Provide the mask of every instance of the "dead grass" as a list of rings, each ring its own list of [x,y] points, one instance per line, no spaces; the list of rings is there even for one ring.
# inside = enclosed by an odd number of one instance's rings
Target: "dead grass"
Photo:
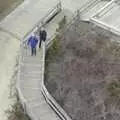
[[[120,52],[120,45],[116,42],[112,42],[113,37],[115,41],[119,40],[119,36],[112,37],[116,35],[97,27],[95,27],[90,23],[82,22],[81,21],[79,25],[76,21],[70,27],[67,31],[63,32],[60,38],[59,47],[60,45],[59,53],[52,57],[52,61],[47,65],[46,70],[45,78],[46,82],[46,86],[47,86],[49,91],[53,96],[72,118],[74,120],[111,120],[115,119],[116,120],[120,120],[120,107],[119,100],[112,98],[109,94],[108,90],[110,90],[112,94],[117,93],[119,96],[119,88],[116,89],[114,84],[110,82],[120,78]],[[45,59],[49,60],[49,56]],[[115,88],[115,90],[111,90],[111,88]]]

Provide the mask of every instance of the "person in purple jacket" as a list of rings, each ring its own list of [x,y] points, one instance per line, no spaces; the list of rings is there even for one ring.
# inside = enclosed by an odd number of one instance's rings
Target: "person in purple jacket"
[[[38,43],[38,39],[35,35],[34,33],[33,33],[28,40],[28,43],[26,44],[30,45],[31,49],[31,56],[35,55],[36,57],[36,47]]]

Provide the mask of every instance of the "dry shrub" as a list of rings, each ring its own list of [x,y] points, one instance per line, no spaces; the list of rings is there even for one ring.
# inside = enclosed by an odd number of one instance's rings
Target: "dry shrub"
[[[6,109],[6,114],[8,118],[8,120],[31,120],[26,113],[25,113],[23,108],[22,107],[21,103],[18,101],[16,102],[12,105],[11,104],[11,108],[7,110]]]
[[[104,101],[109,97],[107,93],[108,88],[111,91],[114,87],[113,83],[109,84],[106,88],[106,83],[112,79],[111,77],[115,75],[119,78],[120,68],[119,63],[120,57],[120,47],[118,43],[116,42],[112,42],[111,39],[110,33],[100,28],[95,27],[90,23],[83,22],[81,21],[76,27],[76,22],[77,21],[73,22],[71,26],[61,34],[59,44],[60,46],[59,53],[52,57],[52,60],[46,68],[46,82],[48,89],[50,92],[60,104],[74,120],[98,120],[106,118],[105,120],[106,120],[116,117],[116,115],[111,113],[112,110],[113,112],[113,107],[109,108],[111,109],[107,111],[108,112],[103,114],[105,106]],[[112,90],[112,94],[118,93],[116,94],[119,95],[119,91],[118,88],[114,90]],[[113,117],[109,118],[107,114],[108,113]],[[115,120],[119,120],[120,116],[118,116]],[[120,39],[116,37],[115,41],[119,40]],[[56,89],[51,89],[51,87],[53,88],[54,87]],[[48,56],[46,60],[49,60]],[[110,106],[111,104],[107,105]],[[113,106],[115,105],[114,103]]]

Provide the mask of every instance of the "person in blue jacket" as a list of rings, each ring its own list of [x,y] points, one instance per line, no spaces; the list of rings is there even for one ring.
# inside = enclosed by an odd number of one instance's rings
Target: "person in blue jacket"
[[[28,43],[27,44],[31,46],[31,56],[35,55],[36,57],[36,47],[38,43],[38,39],[35,35],[34,33],[33,33],[28,40]]]

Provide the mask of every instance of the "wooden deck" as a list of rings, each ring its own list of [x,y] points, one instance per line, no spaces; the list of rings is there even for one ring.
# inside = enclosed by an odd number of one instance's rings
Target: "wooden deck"
[[[40,49],[37,48],[37,55],[35,56],[31,56],[31,53],[30,48],[23,48],[22,51],[22,59],[20,69],[19,87],[22,94],[23,98],[25,102],[25,105],[26,111],[30,116],[32,119],[37,120],[60,120],[60,119],[56,114],[50,107],[46,102],[43,96],[41,91],[42,83],[42,76],[43,70],[42,68],[45,61],[43,61],[44,54],[43,49],[45,47],[43,47]],[[48,24],[47,24],[45,29],[47,30],[48,34],[48,40],[45,42],[48,43],[48,41],[55,33],[58,26],[58,24],[61,20],[63,18],[64,14],[61,12]],[[44,42],[43,41],[42,46],[45,46]]]

